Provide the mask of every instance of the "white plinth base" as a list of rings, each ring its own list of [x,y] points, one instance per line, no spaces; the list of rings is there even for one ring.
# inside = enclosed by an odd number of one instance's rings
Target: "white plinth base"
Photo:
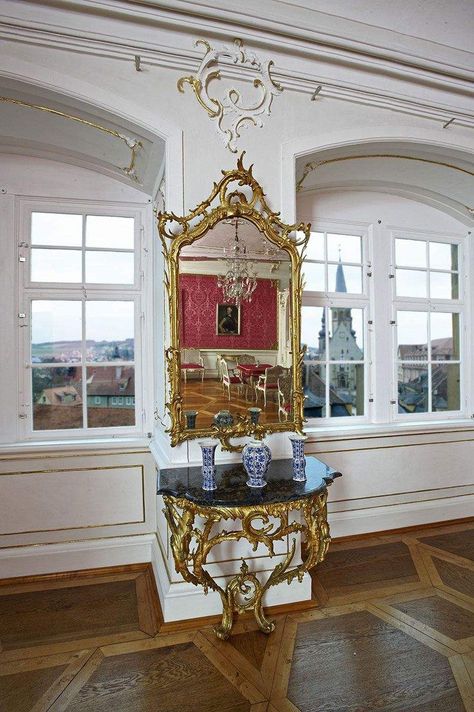
[[[164,621],[169,622],[222,614],[222,602],[218,593],[210,591],[205,595],[202,588],[186,582],[171,582],[166,569],[157,540],[152,548],[152,564],[159,594]],[[302,602],[311,599],[311,577],[306,573],[301,584],[296,579],[290,586],[284,583],[270,588],[264,596],[264,606],[270,606]],[[221,586],[225,587],[225,577],[218,581]],[[264,573],[265,578],[270,574]]]

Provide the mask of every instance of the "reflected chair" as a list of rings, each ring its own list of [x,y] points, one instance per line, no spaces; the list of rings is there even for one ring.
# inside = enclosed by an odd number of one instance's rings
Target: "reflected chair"
[[[254,355],[247,354],[243,354],[236,357],[236,365],[258,365],[258,361]],[[244,389],[245,395],[245,399],[248,400],[248,387],[252,385],[252,378],[247,376],[240,372],[240,375]]]
[[[292,404],[291,400],[292,388],[292,376],[290,371],[278,378],[277,384],[278,386],[278,418],[281,423],[282,417],[286,422],[291,413]]]
[[[181,349],[181,370],[184,375],[184,381],[187,382],[187,373],[201,373],[201,380],[203,383],[205,371],[204,362],[200,352],[198,349]]]
[[[227,389],[228,395],[228,400],[231,400],[231,386],[237,386],[237,390],[240,392],[242,388],[243,384],[241,377],[233,370],[229,371],[229,367],[228,362],[224,359],[222,359],[221,364],[222,381],[223,389]]]
[[[253,364],[258,365],[258,361],[254,355],[247,354],[243,354],[236,357],[237,364]]]
[[[288,372],[288,369],[278,365],[276,366],[267,368],[264,374],[260,375],[255,387],[256,397],[256,402],[258,402],[258,396],[259,392],[263,392],[264,406],[267,404],[267,392],[277,392],[278,386],[278,378]]]

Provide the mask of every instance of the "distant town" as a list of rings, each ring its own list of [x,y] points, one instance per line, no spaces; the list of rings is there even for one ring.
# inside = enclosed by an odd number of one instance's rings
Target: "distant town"
[[[85,426],[83,419],[83,373],[81,347],[81,342],[67,341],[69,342],[38,343],[32,344],[32,389],[34,430],[41,430],[81,428]],[[135,424],[135,399],[134,366],[122,363],[133,361],[134,355],[134,339],[128,339],[121,341],[86,341],[86,359],[87,427],[106,427],[129,426]],[[39,364],[48,364],[43,367]]]
[[[62,342],[54,342],[36,343],[32,344],[32,364],[45,363],[76,363],[82,361],[81,345],[82,341],[64,341]],[[134,339],[131,338],[120,341],[98,341],[90,340],[86,341],[86,361],[95,362],[103,362],[115,360],[128,361],[133,361],[134,357]]]

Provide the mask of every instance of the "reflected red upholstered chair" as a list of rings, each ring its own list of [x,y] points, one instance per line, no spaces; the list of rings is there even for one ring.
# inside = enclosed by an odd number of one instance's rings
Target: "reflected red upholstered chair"
[[[236,357],[236,361],[237,365],[241,364],[245,365],[252,364],[258,365],[258,361],[254,355],[246,354],[241,354]],[[248,387],[252,385],[252,379],[247,376],[245,376],[242,372],[238,372],[240,376],[243,386],[245,393],[245,397],[246,401],[248,397]]]
[[[184,375],[184,381],[187,382],[187,372],[193,373],[196,372],[201,373],[201,380],[203,383],[205,370],[203,359],[198,349],[181,349],[181,370]]]
[[[231,387],[236,386],[239,392],[241,391],[243,384],[241,377],[234,371],[229,371],[228,362],[224,359],[222,359],[221,363],[222,383],[224,390],[227,389],[228,395],[228,400],[231,401]]]

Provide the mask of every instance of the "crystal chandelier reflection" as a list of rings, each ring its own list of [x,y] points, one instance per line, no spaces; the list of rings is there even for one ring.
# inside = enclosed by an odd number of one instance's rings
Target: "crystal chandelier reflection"
[[[247,257],[247,251],[246,246],[239,241],[238,232],[238,226],[244,222],[236,218],[227,222],[235,226],[235,236],[233,242],[223,250],[226,263],[226,273],[218,275],[217,284],[223,291],[223,296],[226,301],[239,305],[244,301],[251,301],[254,290],[255,291],[257,284],[256,274],[252,263]]]

